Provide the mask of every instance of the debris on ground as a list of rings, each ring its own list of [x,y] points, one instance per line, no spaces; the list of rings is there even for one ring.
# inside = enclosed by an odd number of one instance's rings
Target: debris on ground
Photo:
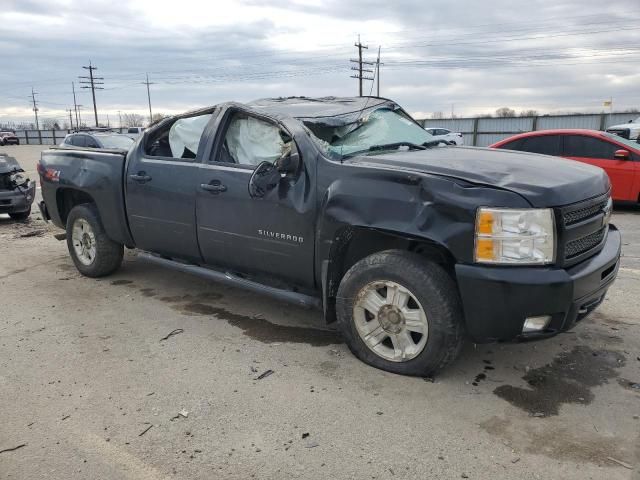
[[[0,453],[11,452],[19,449],[28,445],[25,443],[23,444],[17,445],[17,446],[0,450]]]
[[[319,446],[319,443],[315,442],[316,441],[311,441],[305,445],[305,448],[314,448]]]
[[[633,468],[633,466],[627,463],[620,460],[616,459],[612,457],[607,457],[607,461],[608,460],[617,464],[621,466],[630,470],[634,469]]]
[[[151,424],[144,430],[140,433],[139,432],[138,436],[141,437],[149,431],[153,426],[153,424]]]
[[[177,328],[170,332],[164,337],[160,339],[160,341],[164,341],[175,335],[183,333],[185,331],[181,328]]]
[[[514,464],[520,461],[520,457],[518,457],[514,459],[510,462],[512,462]]]
[[[40,236],[44,235],[45,231],[43,230],[32,230],[20,234],[19,237],[24,238],[26,238]]]
[[[257,377],[256,376],[255,380],[261,380],[273,374],[274,372],[274,371],[270,369],[268,370],[267,370]]]
[[[170,419],[171,421],[181,418],[179,417],[186,418],[187,418],[189,414],[189,413],[186,409],[182,409],[178,414]]]
[[[307,431],[306,433],[302,433],[302,439],[308,438],[310,435]]]

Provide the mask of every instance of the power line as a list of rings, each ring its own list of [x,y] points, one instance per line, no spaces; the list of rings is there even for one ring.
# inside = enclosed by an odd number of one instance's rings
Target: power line
[[[82,66],[82,68],[89,71],[89,76],[80,76],[81,81],[79,83],[83,85],[82,88],[91,88],[93,100],[95,122],[95,126],[99,127],[98,117],[97,110],[95,92],[96,89],[105,89],[99,85],[104,85],[104,82],[100,82],[99,80],[104,80],[104,77],[94,77],[93,71],[98,69],[91,65],[91,60],[89,66]]]
[[[366,65],[374,65],[374,62],[363,61],[362,50],[364,49],[368,49],[368,46],[363,45],[360,40],[360,36],[358,36],[358,42],[353,45],[358,48],[358,59],[351,59],[350,62],[357,64],[357,67],[351,67],[351,70],[354,70],[358,72],[356,75],[351,75],[351,78],[356,78],[359,82],[359,96],[362,97],[363,95],[363,80],[373,80],[373,77],[367,77],[363,76],[363,72],[373,73],[373,70],[362,68]]]

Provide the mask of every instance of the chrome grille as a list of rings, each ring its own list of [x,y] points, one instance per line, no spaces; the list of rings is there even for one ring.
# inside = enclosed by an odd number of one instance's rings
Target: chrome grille
[[[600,244],[604,238],[608,227],[606,227],[596,232],[575,240],[568,242],[565,248],[565,258],[570,259],[588,251],[594,248]]]

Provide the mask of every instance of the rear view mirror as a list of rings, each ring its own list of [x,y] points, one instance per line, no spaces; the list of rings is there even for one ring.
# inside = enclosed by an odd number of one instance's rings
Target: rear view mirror
[[[252,175],[249,182],[249,192],[251,197],[258,198],[265,196],[268,192],[276,187],[279,183],[281,178],[281,174],[275,164],[265,161],[257,166]]]
[[[630,152],[624,149],[620,149],[615,151],[614,158],[620,160],[628,160],[630,157]]]

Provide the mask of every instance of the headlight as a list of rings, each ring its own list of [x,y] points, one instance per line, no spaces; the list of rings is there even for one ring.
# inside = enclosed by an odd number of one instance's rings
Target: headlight
[[[29,180],[27,176],[23,173],[15,173],[10,176],[10,181],[13,185],[18,186],[22,186],[27,184]]]
[[[535,265],[552,264],[555,260],[555,231],[553,210],[549,209],[525,209],[521,210],[501,208],[488,208],[482,207],[477,210],[475,244],[475,261],[481,263]]]

